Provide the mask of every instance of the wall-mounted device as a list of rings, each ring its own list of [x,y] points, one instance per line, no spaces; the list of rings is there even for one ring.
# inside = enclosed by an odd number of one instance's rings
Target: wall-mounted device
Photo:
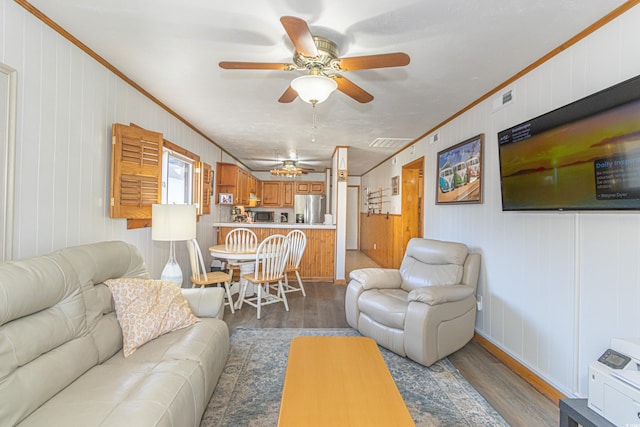
[[[589,371],[588,407],[616,425],[640,425],[640,338],[624,339],[614,337],[611,341],[611,348],[606,350],[597,361],[589,363]]]

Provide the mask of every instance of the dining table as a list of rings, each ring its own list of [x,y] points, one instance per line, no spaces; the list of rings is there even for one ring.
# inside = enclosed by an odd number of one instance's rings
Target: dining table
[[[239,277],[239,282],[233,282],[230,290],[232,295],[238,293],[239,295],[243,285],[246,285],[245,296],[253,296],[255,292],[253,285],[243,278],[243,275],[255,272],[255,259],[258,246],[246,248],[239,250],[233,249],[224,244],[219,244],[210,247],[209,251],[212,257],[226,261],[228,263],[234,263],[239,265],[240,274]],[[234,306],[236,309],[240,307],[239,299]]]

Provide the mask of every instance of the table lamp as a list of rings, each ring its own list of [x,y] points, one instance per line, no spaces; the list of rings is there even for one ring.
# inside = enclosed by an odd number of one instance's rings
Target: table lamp
[[[174,204],[152,204],[152,240],[157,241],[170,241],[170,252],[169,259],[162,272],[161,277],[162,280],[171,280],[181,287],[183,279],[182,272],[179,265],[176,261],[175,254],[174,242],[179,241],[188,240],[196,238],[196,205]]]

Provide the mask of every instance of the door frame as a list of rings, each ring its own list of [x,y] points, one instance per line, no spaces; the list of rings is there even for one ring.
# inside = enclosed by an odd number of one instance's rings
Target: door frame
[[[17,112],[16,108],[17,102],[17,72],[18,71],[0,62],[0,73],[4,74],[7,78],[6,95],[5,99],[0,100],[4,105],[6,113],[2,119],[6,128],[0,137],[4,140],[0,147],[5,147],[0,152],[0,172],[2,175],[0,178],[0,204],[4,206],[2,214],[0,217],[0,233],[3,237],[3,243],[0,249],[0,263],[8,261],[13,259],[14,202],[15,194],[15,170],[16,122]]]
[[[360,250],[360,194],[361,188],[360,190],[360,185],[348,185],[347,190],[347,219],[352,213],[349,209],[349,190],[353,188],[357,189],[357,196],[355,206],[356,210],[355,215],[355,220],[357,225],[356,238],[356,249],[351,249],[347,248],[347,250]],[[345,240],[345,247],[347,242]]]

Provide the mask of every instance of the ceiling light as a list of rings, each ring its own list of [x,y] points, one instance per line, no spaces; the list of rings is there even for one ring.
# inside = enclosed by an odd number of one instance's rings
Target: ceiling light
[[[333,91],[337,90],[337,83],[332,79],[323,75],[316,74],[318,75],[307,75],[298,77],[291,82],[291,86],[302,100],[313,105],[325,101]]]
[[[271,175],[278,176],[289,177],[293,178],[294,177],[300,176],[303,172],[299,169],[290,169],[283,168],[279,169],[274,169],[270,171]]]
[[[284,160],[282,166],[278,169],[273,169],[269,172],[275,176],[296,177],[302,174],[302,170],[296,166],[296,162],[293,160]]]

